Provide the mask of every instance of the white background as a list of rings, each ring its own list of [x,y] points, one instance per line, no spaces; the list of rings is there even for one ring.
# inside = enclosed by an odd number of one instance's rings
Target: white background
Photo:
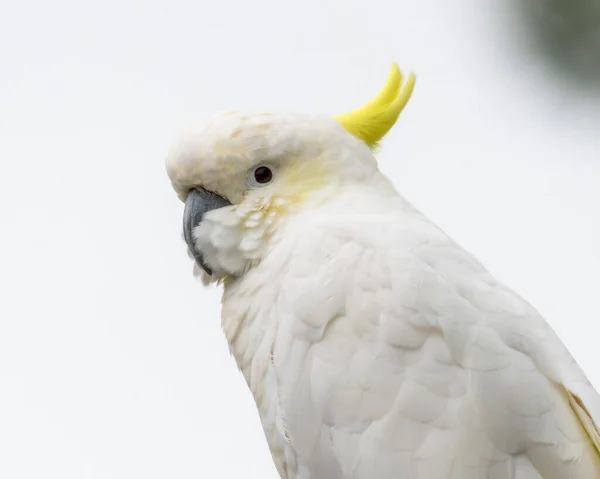
[[[419,74],[414,96],[380,153],[381,166],[408,199],[483,261],[492,272],[531,301],[556,329],[595,384],[600,385],[598,340],[600,332],[600,178],[598,105],[549,77],[544,68],[520,52],[518,30],[511,32],[511,14],[491,0],[358,1],[306,0],[292,4],[276,0],[234,1],[0,0],[0,477],[4,479],[276,478],[250,395],[228,352],[219,324],[219,291],[195,282],[181,235],[182,206],[171,189],[163,167],[166,153],[184,126],[228,108],[253,108],[336,114],[360,105],[380,89],[392,60]]]

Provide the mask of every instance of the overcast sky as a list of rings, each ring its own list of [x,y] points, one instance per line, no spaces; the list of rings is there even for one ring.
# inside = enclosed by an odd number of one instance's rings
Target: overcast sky
[[[8,479],[107,479],[276,478],[252,399],[227,350],[219,324],[220,292],[197,283],[181,237],[182,205],[172,192],[164,168],[164,157],[183,128],[229,107],[337,114],[362,104],[380,89],[392,60],[419,75],[413,98],[379,154],[381,167],[410,201],[480,259],[498,277],[534,304],[555,328],[596,385],[600,386],[598,338],[600,333],[600,159],[600,108],[590,100],[549,77],[541,64],[522,53],[510,30],[510,14],[492,0],[379,0],[229,1],[105,0],[101,2],[0,0],[0,330],[0,477]]]

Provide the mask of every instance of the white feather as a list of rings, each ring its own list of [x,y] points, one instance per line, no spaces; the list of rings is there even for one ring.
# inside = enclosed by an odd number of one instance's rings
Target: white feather
[[[289,478],[499,479],[556,479],[600,477],[600,458],[576,417],[560,384],[586,395],[590,410],[598,410],[600,399],[553,331],[532,307],[497,281],[472,257],[401,199],[349,189],[336,200],[290,219],[273,249],[260,265],[225,288],[223,320],[226,332],[229,324],[242,324],[254,341],[241,344],[229,335],[235,356],[245,358],[241,366],[256,397],[269,442],[280,453],[276,459]]]

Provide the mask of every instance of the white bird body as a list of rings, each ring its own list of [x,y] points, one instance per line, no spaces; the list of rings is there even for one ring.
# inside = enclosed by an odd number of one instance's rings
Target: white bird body
[[[222,326],[235,359],[254,396],[269,446],[280,477],[289,479],[600,479],[600,397],[558,337],[533,307],[498,281],[474,258],[407,202],[379,170],[370,149],[396,120],[382,105],[403,109],[396,86],[379,98],[375,114],[386,126],[372,134],[377,123],[361,109],[359,121],[345,115],[337,122],[321,118],[230,113],[218,117],[168,160],[169,175],[180,197],[193,206],[189,192],[201,187],[227,198],[232,205],[203,213],[200,222],[189,229],[186,239],[205,272],[196,269],[206,282],[223,281]],[[270,166],[273,179],[265,175],[264,165]]]
[[[263,263],[224,288],[222,323],[234,356],[254,394],[269,443],[281,477],[291,479],[555,479],[600,477],[600,457],[570,405],[567,389],[590,401],[586,405],[599,421],[600,399],[550,327],[527,302],[495,280],[475,259],[400,197],[380,188],[371,188],[369,197],[365,191],[339,193],[338,199],[289,221]]]

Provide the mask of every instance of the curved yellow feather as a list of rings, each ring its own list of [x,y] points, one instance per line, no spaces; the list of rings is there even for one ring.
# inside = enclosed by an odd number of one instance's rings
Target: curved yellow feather
[[[336,116],[335,119],[342,124],[346,130],[356,137],[364,141],[369,147],[374,148],[393,126],[410,98],[415,84],[416,78],[413,73],[409,74],[403,84],[403,75],[397,64],[392,63],[386,83],[375,98],[366,104],[351,112]]]

